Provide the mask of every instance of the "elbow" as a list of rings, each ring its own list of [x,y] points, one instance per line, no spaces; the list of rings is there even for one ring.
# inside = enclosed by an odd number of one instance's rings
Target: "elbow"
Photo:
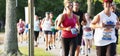
[[[92,29],[96,29],[95,28],[91,23],[90,26]]]
[[[60,30],[60,27],[58,26],[55,27],[57,28],[55,29]]]

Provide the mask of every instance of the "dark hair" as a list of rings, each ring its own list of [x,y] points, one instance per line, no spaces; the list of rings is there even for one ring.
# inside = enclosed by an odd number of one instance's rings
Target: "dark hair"
[[[77,3],[80,4],[78,1],[73,1],[73,3]]]
[[[49,14],[53,14],[53,12],[49,12]]]

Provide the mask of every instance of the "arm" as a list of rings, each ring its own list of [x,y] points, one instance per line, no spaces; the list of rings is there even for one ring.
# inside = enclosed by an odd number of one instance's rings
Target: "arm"
[[[65,30],[65,28],[61,27],[61,23],[63,22],[63,15],[61,15],[60,14],[59,19],[58,18],[56,23],[57,25],[57,29],[60,30]]]
[[[75,15],[76,17],[76,28],[79,28],[80,27],[79,20],[79,16]]]
[[[120,24],[119,19],[117,19],[116,28],[117,29],[119,29],[120,28]]]
[[[61,25],[64,19],[64,14],[62,14],[59,18],[57,23],[57,27],[55,27],[59,30],[65,30],[70,31],[70,28],[72,27],[62,27]]]
[[[43,26],[43,24],[45,20],[45,19],[44,17],[41,21],[41,29]]]
[[[99,28],[103,27],[103,23],[101,24],[97,24],[100,22],[100,18],[99,15],[96,15],[92,21],[90,25],[90,26],[92,29]]]
[[[76,27],[78,31],[79,34],[80,32],[80,27],[79,20],[79,16],[75,15],[77,16],[76,25]]]
[[[81,23],[81,25],[86,25],[87,23],[86,18],[85,20],[85,15],[83,15],[82,19],[83,17],[83,19]]]

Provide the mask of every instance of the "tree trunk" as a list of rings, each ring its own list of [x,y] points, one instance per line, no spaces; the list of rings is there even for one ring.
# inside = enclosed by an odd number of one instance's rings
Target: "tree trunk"
[[[88,5],[87,9],[87,13],[91,14],[89,15],[92,16],[93,16],[94,8],[93,10],[94,6],[93,7],[94,0],[87,0],[87,7]]]
[[[17,30],[16,26],[17,28],[16,23],[16,0],[6,0],[6,19],[5,32],[4,45],[4,47],[3,54],[0,55],[5,56],[21,56],[21,54],[18,48],[17,34]]]

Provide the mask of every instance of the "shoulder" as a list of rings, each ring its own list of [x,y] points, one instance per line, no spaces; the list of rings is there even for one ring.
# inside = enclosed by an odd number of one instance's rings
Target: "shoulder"
[[[100,18],[100,14],[96,14],[98,15],[94,16],[94,19],[96,19]]]
[[[64,20],[65,16],[65,13],[60,13],[62,14],[59,14],[55,21],[59,21]]]
[[[97,14],[99,15],[103,15],[105,13],[102,11]]]
[[[117,15],[113,12],[110,13],[115,17],[117,17]]]
[[[93,22],[99,22],[100,20],[100,15],[98,14],[95,16],[94,17],[92,21]]]

